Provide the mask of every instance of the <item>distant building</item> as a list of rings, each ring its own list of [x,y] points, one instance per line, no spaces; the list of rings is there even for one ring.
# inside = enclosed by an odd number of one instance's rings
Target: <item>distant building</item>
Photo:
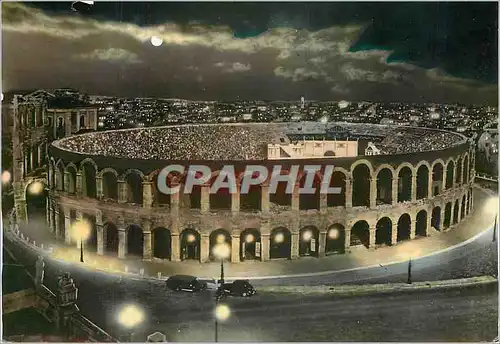
[[[293,143],[276,143],[268,144],[268,154],[267,158],[270,160],[291,158],[290,159],[328,158],[343,157],[356,157],[358,150],[358,141],[353,141],[305,140]]]
[[[381,154],[381,150],[377,148],[373,142],[369,142],[367,147],[365,150],[365,155],[368,156],[379,155]]]

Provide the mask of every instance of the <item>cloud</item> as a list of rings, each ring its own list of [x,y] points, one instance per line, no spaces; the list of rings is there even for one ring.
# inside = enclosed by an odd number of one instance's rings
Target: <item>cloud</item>
[[[115,61],[129,63],[141,63],[141,62],[136,54],[131,52],[124,49],[116,48],[111,48],[107,49],[97,49],[89,53],[77,55],[74,57],[78,59],[89,60]]]
[[[249,64],[244,64],[239,62],[235,62],[231,64],[230,64],[223,62],[218,62],[213,65],[218,68],[223,69],[223,72],[228,73],[246,72],[251,70],[251,65]]]

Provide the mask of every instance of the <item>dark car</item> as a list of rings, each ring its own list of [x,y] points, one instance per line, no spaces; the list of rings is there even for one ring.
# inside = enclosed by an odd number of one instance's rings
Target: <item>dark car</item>
[[[170,289],[176,291],[185,291],[194,292],[201,291],[207,289],[207,283],[202,282],[198,280],[195,276],[183,275],[176,275],[169,278],[166,282],[166,286]]]
[[[223,288],[225,293],[232,296],[237,296],[248,297],[253,296],[256,292],[255,288],[250,284],[248,280],[237,280],[231,283],[224,283]]]

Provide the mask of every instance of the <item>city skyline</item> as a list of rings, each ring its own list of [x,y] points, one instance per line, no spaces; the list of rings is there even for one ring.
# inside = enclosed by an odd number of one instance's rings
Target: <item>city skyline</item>
[[[497,3],[469,4],[358,4],[354,3],[310,4],[297,3],[282,11],[274,3],[264,4],[95,3],[88,14],[74,13],[66,3],[3,3],[3,92],[19,89],[73,87],[90,94],[123,97],[171,98],[195,100],[299,100],[301,96],[318,101],[380,101],[426,103],[455,103],[497,105]],[[160,44],[157,48],[151,44],[151,37],[157,37]]]

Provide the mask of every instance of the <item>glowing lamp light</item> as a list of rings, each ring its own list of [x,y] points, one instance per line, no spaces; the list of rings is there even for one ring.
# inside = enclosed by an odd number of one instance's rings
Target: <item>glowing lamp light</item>
[[[310,241],[312,237],[312,232],[310,231],[305,231],[303,234],[303,240],[306,241]]]
[[[80,240],[85,241],[90,236],[91,228],[91,224],[85,220],[78,220],[73,224],[72,229],[73,236],[75,240]]]
[[[216,242],[219,244],[223,243],[227,240],[225,240],[225,235],[221,234],[218,234],[216,238]]]
[[[44,187],[43,183],[36,181],[32,183],[31,183],[28,188],[28,192],[33,195],[38,195],[44,192]],[[3,178],[3,175],[2,176]]]
[[[144,314],[142,310],[138,307],[134,305],[127,305],[119,312],[118,316],[118,320],[121,325],[128,328],[132,328],[136,326],[141,323],[144,319]]]
[[[4,95],[5,94],[1,93],[1,101],[3,101],[4,97]]]
[[[328,238],[334,240],[339,238],[339,234],[340,234],[338,229],[336,228],[332,228],[334,229],[330,229],[330,231],[328,233]]]
[[[228,259],[231,253],[231,249],[228,244],[221,243],[216,245],[215,245],[212,251],[214,255],[217,259]]]
[[[277,243],[283,243],[284,241],[284,235],[283,233],[279,233],[274,236],[274,241]]]
[[[254,242],[255,238],[254,235],[250,234],[248,234],[245,239],[246,244],[247,243],[251,243]]]
[[[11,173],[8,171],[6,170],[2,172],[2,184],[6,184],[10,183],[11,179]]]
[[[324,124],[328,123],[328,118],[327,116],[323,116],[320,120],[320,122]]]
[[[230,316],[231,315],[231,311],[229,307],[227,305],[223,304],[219,304],[215,309],[215,316],[218,321],[223,321],[227,320]]]
[[[160,37],[156,36],[152,36],[150,41],[153,46],[158,47],[162,45],[163,41]]]
[[[188,243],[192,243],[195,242],[196,239],[194,235],[193,234],[189,234],[186,239]]]

